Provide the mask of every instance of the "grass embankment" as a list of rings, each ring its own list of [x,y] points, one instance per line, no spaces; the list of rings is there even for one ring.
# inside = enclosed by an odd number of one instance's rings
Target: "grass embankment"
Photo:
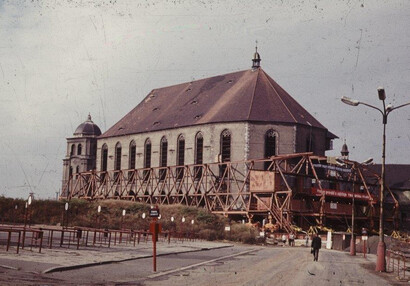
[[[150,205],[136,202],[116,200],[90,201],[74,199],[69,202],[69,208],[67,212],[63,211],[66,201],[46,200],[34,200],[28,209],[28,221],[31,224],[37,224],[56,225],[63,224],[63,216],[65,217],[64,224],[66,224],[66,219],[65,215],[68,214],[68,226],[97,227],[113,229],[120,229],[123,223],[123,228],[139,230],[149,229],[149,224],[150,220],[148,216]],[[225,226],[229,225],[228,219],[222,216],[213,214],[202,208],[190,207],[179,205],[162,205],[160,208],[161,217],[160,222],[164,230],[168,230],[180,232],[195,232],[200,238],[208,240],[220,240],[225,239],[247,243],[255,243],[256,230],[249,226],[234,222],[231,222],[231,232],[225,231]],[[7,224],[24,224],[26,200],[0,197],[0,223]],[[101,213],[97,211],[99,204],[101,207]],[[146,213],[146,219],[142,218],[142,213]],[[122,213],[125,208],[126,214],[123,218]],[[185,223],[182,223],[182,217],[185,217]],[[174,222],[171,221],[171,217],[174,217]],[[193,219],[195,224],[190,224]]]

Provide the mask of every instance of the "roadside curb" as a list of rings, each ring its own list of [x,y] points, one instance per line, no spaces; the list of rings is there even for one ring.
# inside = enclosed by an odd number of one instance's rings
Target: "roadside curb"
[[[55,272],[59,272],[72,270],[77,269],[89,267],[101,265],[116,263],[141,259],[148,258],[152,257],[151,253],[150,255],[142,255],[137,257],[133,257],[124,259],[116,260],[111,260],[89,263],[81,264],[65,266],[59,266],[50,268],[43,271],[40,273],[46,274]],[[190,250],[173,252],[157,254],[157,257],[161,256],[165,256],[175,254],[181,254],[186,253],[203,251],[216,249],[220,249],[225,248],[232,247],[235,245],[230,244],[229,245],[225,245],[216,247],[208,247],[193,249]]]
[[[2,268],[14,270],[18,270],[18,268],[6,265],[0,265],[0,268]]]
[[[191,265],[183,267],[177,269],[173,269],[171,270],[158,273],[150,274],[152,275],[147,276],[147,279],[153,279],[166,275],[182,271],[196,267],[206,264],[234,257],[250,253],[259,250],[257,249],[250,249],[252,250],[248,250],[241,252],[210,260]]]

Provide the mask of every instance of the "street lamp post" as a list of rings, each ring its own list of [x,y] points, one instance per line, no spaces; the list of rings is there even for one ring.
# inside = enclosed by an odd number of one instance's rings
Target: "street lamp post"
[[[339,158],[335,160],[343,165],[351,165],[352,171],[352,199],[351,220],[351,232],[350,251],[350,255],[355,257],[356,253],[355,230],[355,193],[357,177],[357,174],[359,166],[360,165],[356,162],[347,160],[339,159]],[[368,159],[361,163],[359,164],[361,165],[368,165],[372,163],[373,162],[373,158],[368,158]]]
[[[26,232],[27,218],[29,210],[29,206],[30,206],[32,202],[32,198],[31,193],[28,198],[28,200],[25,204],[25,213],[24,226],[22,242],[22,248],[24,248]]]
[[[410,102],[394,107],[390,104],[386,106],[385,101],[386,97],[384,88],[380,87],[378,89],[378,94],[379,100],[381,100],[383,104],[383,109],[374,106],[363,102],[346,97],[342,97],[341,100],[344,103],[353,106],[357,106],[361,104],[377,110],[382,114],[383,133],[382,142],[382,168],[381,172],[380,193],[379,197],[380,205],[379,232],[379,241],[377,250],[377,254],[376,271],[385,272],[386,270],[386,260],[385,262],[386,246],[384,240],[384,234],[383,211],[384,194],[385,182],[385,157],[386,137],[386,133],[387,117],[393,110],[398,109],[405,106],[410,105]]]
[[[352,221],[351,223],[352,227],[351,232],[352,232],[351,236],[350,249],[350,254],[351,256],[355,256],[356,254],[356,246],[354,230],[355,216],[355,190],[356,172],[356,166],[354,166],[353,182],[352,186],[353,190],[352,205],[352,213],[351,217]]]

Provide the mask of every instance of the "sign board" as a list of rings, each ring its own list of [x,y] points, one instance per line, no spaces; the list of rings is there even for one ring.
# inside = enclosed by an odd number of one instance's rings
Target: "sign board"
[[[275,190],[275,182],[277,186],[279,186],[278,182],[274,180],[278,181],[280,179],[280,175],[274,172],[266,171],[259,171],[251,170],[250,175],[250,191],[253,192],[272,192]]]
[[[330,209],[337,209],[337,203],[332,203],[331,201],[330,205]]]
[[[351,192],[328,189],[325,189],[321,190],[317,188],[311,188],[312,194],[312,195],[321,196],[324,194],[324,195],[334,197],[349,198],[353,198],[353,193]],[[355,193],[354,195],[355,199],[364,200],[370,200],[372,199],[368,194],[364,193]]]
[[[362,236],[362,239],[363,241],[368,240],[368,236]]]
[[[149,216],[152,217],[158,218],[160,214],[160,212],[158,208],[153,208],[149,210]]]
[[[225,226],[225,231],[230,231],[231,230],[230,226]]]

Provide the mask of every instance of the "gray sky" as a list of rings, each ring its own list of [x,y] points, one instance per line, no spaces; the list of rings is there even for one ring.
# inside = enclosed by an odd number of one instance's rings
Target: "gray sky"
[[[0,0],[0,145],[2,152],[0,163],[0,195],[15,197],[26,197],[31,189],[40,198],[54,197],[61,186],[62,163],[66,150],[66,137],[71,137],[75,129],[90,113],[103,132],[131,110],[151,89],[250,68],[256,39],[263,69],[326,127],[341,138],[346,138],[353,159],[359,161],[373,156],[378,164],[381,160],[381,115],[363,106],[351,107],[340,102],[339,98],[344,95],[378,106],[382,104],[377,98],[377,88],[380,84],[386,88],[387,101],[397,105],[410,101],[410,0],[336,0],[332,1],[306,0],[201,1],[107,0]],[[410,106],[391,113],[388,124],[387,163],[410,163]],[[335,140],[333,150],[327,155],[338,155],[344,140]]]

